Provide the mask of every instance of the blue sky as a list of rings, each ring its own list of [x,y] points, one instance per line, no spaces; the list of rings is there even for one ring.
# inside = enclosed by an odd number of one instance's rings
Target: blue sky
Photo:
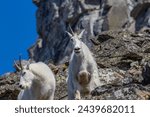
[[[36,16],[35,18],[36,7],[32,2],[32,0],[2,0],[0,4],[0,75],[5,74],[3,73],[9,72],[14,70],[12,66],[13,66],[13,61],[14,59],[18,59],[20,53],[21,55],[22,53],[22,58],[25,59],[27,59],[28,58],[27,49],[28,48],[34,43],[37,37],[36,28]]]

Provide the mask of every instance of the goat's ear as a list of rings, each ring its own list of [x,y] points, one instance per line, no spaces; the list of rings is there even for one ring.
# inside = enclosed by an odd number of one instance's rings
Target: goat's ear
[[[30,58],[27,64],[26,69],[29,70],[29,66],[31,61],[30,62]]]
[[[66,32],[69,36],[71,39],[73,35],[67,31]]]
[[[29,70],[29,65],[31,64],[27,64],[26,69]]]
[[[28,64],[31,64],[33,61],[31,58],[28,60]]]
[[[84,34],[85,28],[84,31],[83,29],[79,35],[78,34],[79,39],[82,38],[83,32]]]

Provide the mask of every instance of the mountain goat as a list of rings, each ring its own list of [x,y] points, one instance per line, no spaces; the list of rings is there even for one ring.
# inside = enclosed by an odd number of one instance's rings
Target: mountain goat
[[[98,78],[98,70],[97,65],[92,55],[92,54],[89,49],[83,42],[79,40],[82,36],[84,32],[84,30],[78,35],[72,31],[71,27],[72,34],[68,32],[67,32],[70,38],[71,42],[73,46],[73,51],[70,59],[68,71],[67,85],[68,89],[68,98],[69,100],[74,99],[81,99],[81,96],[89,96],[92,90],[100,84],[100,82]]]
[[[23,67],[20,61],[20,67],[16,65],[20,71],[20,81],[19,86],[22,90],[20,92],[18,96],[18,100],[46,100],[50,99],[50,100],[54,99],[55,85],[55,78],[52,72],[48,66],[42,62],[32,63]]]

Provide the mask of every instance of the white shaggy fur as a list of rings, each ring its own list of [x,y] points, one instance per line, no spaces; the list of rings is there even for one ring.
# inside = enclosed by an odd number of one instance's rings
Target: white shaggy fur
[[[24,67],[22,71],[21,70],[20,82],[19,86],[23,89],[20,92],[18,96],[18,100],[48,100],[48,99],[52,100],[54,98],[55,86],[55,78],[52,72],[48,66],[42,62],[37,62],[39,63],[32,63]]]
[[[68,76],[67,80],[68,92],[68,98],[69,100],[74,99],[81,99],[81,96],[90,95],[91,91],[100,84],[100,82],[98,78],[98,70],[97,65],[92,55],[92,54],[89,49],[84,43],[79,40],[81,38],[84,31],[83,31],[78,35],[73,33],[73,35],[68,32],[67,32],[70,37],[74,49],[72,53],[69,65]]]

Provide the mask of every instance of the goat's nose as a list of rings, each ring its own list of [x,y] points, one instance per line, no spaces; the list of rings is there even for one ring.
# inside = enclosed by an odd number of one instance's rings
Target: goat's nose
[[[80,50],[80,47],[75,47],[75,50]]]

